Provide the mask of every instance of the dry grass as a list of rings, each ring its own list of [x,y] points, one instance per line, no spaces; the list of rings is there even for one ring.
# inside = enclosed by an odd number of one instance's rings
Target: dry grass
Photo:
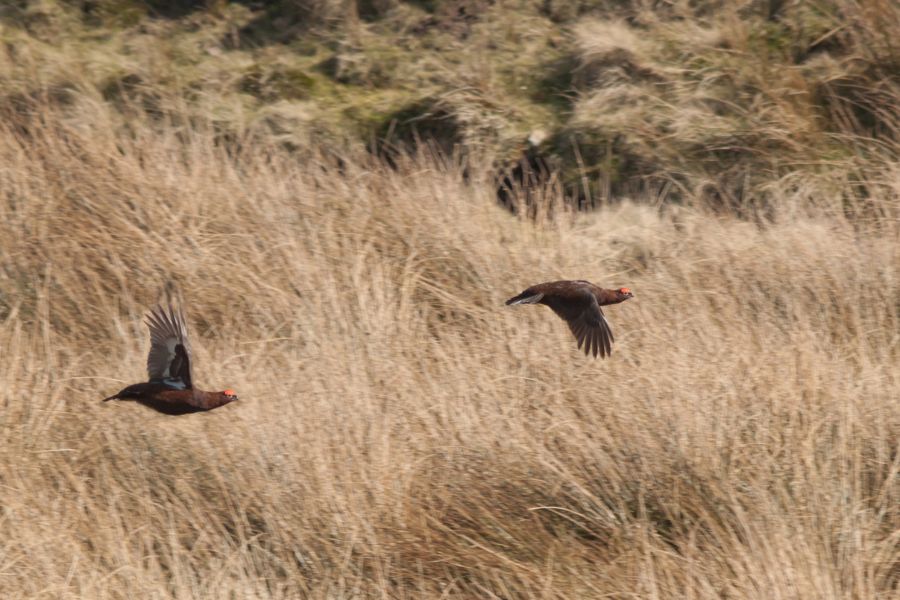
[[[816,3],[671,2],[664,8],[636,12],[629,20],[615,20],[600,12],[573,26],[578,66],[573,82],[579,91],[569,120],[562,129],[561,140],[579,139],[585,174],[614,190],[630,189],[629,180],[666,179],[677,183],[689,197],[701,194],[735,209],[750,199],[780,201],[777,193],[768,198],[768,182],[790,173],[856,173],[862,161],[896,162],[900,133],[900,55],[896,45],[886,42],[883,29],[900,27],[900,3],[830,0]],[[766,4],[775,14],[766,18]]]
[[[777,18],[766,18],[762,3],[464,0],[454,3],[357,1],[361,21],[343,22],[346,0],[283,0],[261,16],[242,3],[155,1],[166,19],[147,19],[145,2],[24,0],[0,8],[0,545],[0,596],[22,598],[895,598],[900,588],[900,128],[894,5],[883,0],[780,3]],[[242,401],[207,414],[170,418],[129,403],[101,404],[99,399],[143,377],[148,340],[142,317],[168,279],[177,282],[186,298],[198,383],[211,389],[236,388]],[[582,162],[563,165],[602,206],[590,214],[573,214],[557,188],[533,191],[530,217],[515,217],[497,205],[490,166],[499,138],[518,145],[536,125],[547,129],[560,161],[577,141]],[[618,340],[609,361],[585,360],[563,324],[543,307],[504,308],[502,301],[531,283],[561,276],[632,287],[637,299],[608,310]],[[441,116],[427,124],[468,143],[469,162],[421,153],[387,168],[362,151],[338,143],[408,105]],[[661,194],[606,201],[617,177],[651,174],[669,182]],[[253,27],[288,33],[256,48],[235,43]],[[305,18],[279,22],[285,9]]]
[[[289,153],[263,138],[249,138],[229,154],[206,124],[161,126],[135,116],[125,129],[118,113],[86,93],[64,114],[37,103],[30,114],[8,115],[0,132],[0,507],[0,590],[6,598],[275,598],[412,597],[435,598],[891,598],[900,586],[900,371],[900,172],[870,171],[864,198],[838,177],[829,196],[816,198],[803,178],[770,182],[780,208],[758,224],[688,206],[661,209],[626,201],[581,216],[550,209],[533,223],[499,209],[483,172],[464,180],[456,163],[419,156],[389,171],[362,155],[346,154],[340,164],[322,152]],[[141,317],[167,277],[179,283],[187,299],[199,382],[213,388],[235,387],[242,401],[210,413],[169,419],[132,404],[103,405],[98,399],[142,377],[147,341]],[[608,311],[618,337],[611,360],[593,362],[580,355],[563,324],[544,308],[506,309],[501,302],[528,284],[555,277],[582,277],[635,289],[636,299]]]
[[[416,134],[437,138],[443,148],[482,146],[501,168],[519,160],[531,134],[542,130],[544,141],[533,150],[560,172],[560,180],[589,203],[673,183],[670,195],[682,201],[701,194],[735,208],[747,201],[778,200],[768,193],[768,182],[795,173],[855,177],[873,161],[895,163],[900,135],[900,46],[894,41],[900,25],[900,3],[883,0],[819,0],[815,2],[679,0],[443,0],[272,0],[268,2],[166,0],[18,0],[0,5],[0,99],[49,91],[63,102],[69,89],[96,95],[116,105],[134,102],[157,114],[208,120],[236,135],[263,130],[294,146],[387,138],[395,145],[415,145]],[[343,18],[355,6],[360,18]]]

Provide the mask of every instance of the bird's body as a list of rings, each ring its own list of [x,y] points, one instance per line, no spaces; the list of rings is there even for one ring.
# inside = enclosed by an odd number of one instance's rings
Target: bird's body
[[[578,342],[578,347],[584,349],[585,354],[604,357],[611,353],[611,345],[614,340],[611,328],[600,307],[620,303],[634,296],[628,288],[610,289],[602,288],[584,280],[562,280],[538,284],[530,287],[518,295],[506,301],[506,305],[523,304],[543,304],[548,306],[566,322]]]
[[[154,382],[147,382],[130,385],[113,396],[105,399],[134,400],[159,412],[171,415],[179,415],[210,410],[231,402],[235,399],[224,392],[208,392],[195,389],[180,389],[174,388],[164,383]]]
[[[190,348],[183,314],[169,304],[167,312],[161,304],[149,314],[147,322],[151,337],[151,346],[147,364],[149,381],[131,385],[103,400],[132,400],[167,415],[178,415],[211,410],[238,399],[233,391],[209,392],[194,388],[191,379]]]

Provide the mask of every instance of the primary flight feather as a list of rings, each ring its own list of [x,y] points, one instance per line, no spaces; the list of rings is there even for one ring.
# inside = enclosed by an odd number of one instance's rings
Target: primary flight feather
[[[562,280],[533,285],[518,295],[506,301],[506,305],[525,304],[543,304],[548,306],[560,317],[566,321],[577,341],[579,349],[583,348],[585,354],[604,357],[610,355],[613,336],[611,328],[600,306],[618,304],[634,296],[628,288],[605,289],[584,280]]]
[[[174,308],[170,302],[167,306],[160,304],[150,311],[147,320],[151,341],[151,346],[147,361],[148,381],[131,385],[103,400],[132,400],[165,414],[176,415],[212,410],[238,399],[231,389],[220,392],[208,392],[193,387],[191,372],[191,351],[184,317],[180,308]]]

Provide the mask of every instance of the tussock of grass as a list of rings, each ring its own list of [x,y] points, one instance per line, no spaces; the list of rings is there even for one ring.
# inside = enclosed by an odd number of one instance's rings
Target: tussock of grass
[[[531,0],[424,2],[278,1],[259,6],[235,3],[32,0],[5,11],[2,36],[7,43],[0,81],[10,93],[30,95],[45,89],[116,90],[121,82],[140,81],[143,86],[124,89],[143,103],[145,89],[154,89],[153,110],[203,119],[215,114],[220,128],[238,136],[248,128],[270,131],[295,147],[351,141],[365,145],[390,132],[390,144],[416,146],[419,123],[441,148],[477,147],[501,168],[519,159],[530,134],[543,130],[547,141],[532,150],[559,171],[567,192],[590,202],[669,185],[670,200],[686,200],[699,193],[716,202],[738,206],[748,198],[767,199],[767,182],[790,174],[856,169],[855,156],[893,164],[900,125],[897,49],[892,34],[900,20],[896,3],[835,0],[817,3],[603,2],[560,3]],[[433,115],[439,115],[453,127],[435,126]]]
[[[208,3],[105,1],[27,1],[0,6],[0,507],[0,589],[6,596],[77,598],[503,597],[892,598],[900,584],[900,408],[900,217],[893,4],[848,2],[751,4],[591,2],[356,2],[360,19],[340,20],[347,2]],[[198,383],[209,388],[236,388],[242,401],[210,413],[171,419],[130,404],[100,404],[99,399],[144,376],[147,342],[142,317],[168,279],[179,285],[186,299]],[[543,307],[504,308],[503,300],[533,282],[564,277],[632,287],[637,298],[607,311],[617,336],[611,360],[586,361],[561,322]],[[494,162],[517,154],[537,127],[548,135],[529,150],[561,170],[560,182],[523,190],[532,203],[515,215],[496,204]],[[393,151],[389,168],[361,148],[376,132],[397,143],[425,140],[412,155]],[[594,201],[595,212],[573,213],[563,185]]]
[[[686,207],[662,210],[629,202],[574,216],[559,198],[535,220],[514,217],[497,205],[485,170],[425,156],[402,159],[389,170],[363,154],[292,153],[261,133],[226,146],[210,122],[161,123],[137,117],[124,129],[111,105],[76,95],[77,115],[42,105],[7,119],[0,134],[0,253],[4,285],[0,303],[0,506],[0,574],[5,592],[20,597],[336,597],[355,596],[486,597],[585,596],[889,598],[898,585],[900,386],[897,171],[864,182],[878,195],[856,201],[847,182],[836,181],[831,203],[808,202],[811,188],[801,180],[770,183],[781,207],[761,225]],[[99,398],[142,376],[147,342],[140,316],[169,276],[184,289],[195,348],[195,378],[205,386],[237,389],[242,401],[212,413],[171,420],[132,405],[101,405]],[[633,288],[638,298],[608,311],[618,339],[610,361],[586,361],[550,311],[504,308],[503,299],[536,280],[578,276]]]

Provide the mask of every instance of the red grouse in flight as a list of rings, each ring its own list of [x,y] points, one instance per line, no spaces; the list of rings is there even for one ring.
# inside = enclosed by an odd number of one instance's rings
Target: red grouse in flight
[[[161,304],[149,313],[147,323],[150,332],[151,346],[147,363],[149,382],[132,384],[104,400],[133,400],[164,414],[177,415],[211,410],[238,399],[233,391],[209,392],[193,388],[190,361],[190,346],[183,314],[180,309],[176,311],[170,303],[167,310]]]
[[[622,302],[634,296],[628,288],[610,289],[601,288],[585,280],[564,280],[538,284],[530,287],[518,295],[506,301],[506,305],[523,304],[543,304],[548,306],[560,317],[565,320],[578,342],[578,347],[584,349],[585,354],[604,357],[611,353],[611,344],[614,338],[610,327],[600,307]]]

